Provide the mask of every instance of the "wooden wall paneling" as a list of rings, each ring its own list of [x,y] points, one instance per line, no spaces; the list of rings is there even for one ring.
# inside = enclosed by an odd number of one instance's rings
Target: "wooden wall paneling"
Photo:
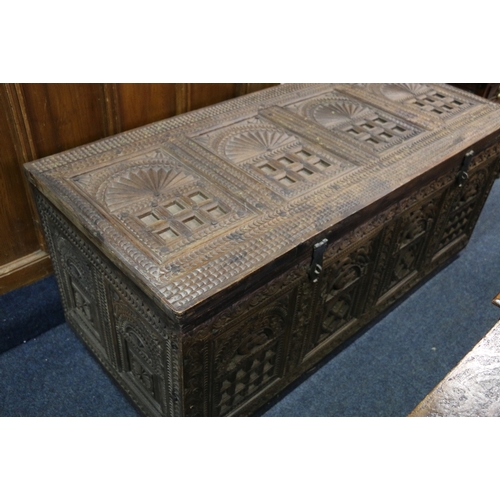
[[[163,84],[156,83],[152,84],[138,83],[131,84],[125,83],[114,84],[115,88],[120,124],[120,131],[125,131],[176,115],[176,84],[171,83]]]
[[[121,132],[121,123],[119,109],[117,84],[112,83],[101,84],[103,117],[104,121],[105,135],[108,136]]]
[[[280,85],[275,83],[240,83],[236,85],[236,95],[239,96],[243,95],[268,88],[273,86]]]
[[[217,83],[113,84],[0,84],[0,238],[0,293],[31,283],[51,272],[50,260],[44,251],[45,243],[39,227],[38,217],[22,169],[23,163],[97,140],[120,132],[271,86],[276,84],[244,83]]]
[[[194,110],[233,98],[237,96],[237,84],[233,83],[194,83],[189,85],[189,107],[187,111]]]
[[[176,108],[176,115],[178,115],[188,111],[191,109],[190,96],[190,85],[192,84],[186,83],[175,83]]]
[[[207,106],[249,93],[267,88],[279,84],[271,83],[180,83],[176,85],[176,114],[180,114]]]
[[[26,189],[20,165],[22,163],[21,152],[15,145],[13,134],[14,130],[12,111],[4,86],[0,95],[0,152],[0,232],[1,236],[0,251],[0,267],[24,255],[39,249],[39,244],[35,233],[33,219],[26,193]]]
[[[29,135],[26,129],[17,93],[18,90],[14,84],[1,84],[0,89],[0,277],[0,294],[37,280],[49,274],[52,269],[48,254],[43,251],[43,237],[37,225],[36,211],[33,206],[31,197],[28,193],[28,186],[22,170],[22,163],[33,158]]]
[[[25,189],[24,193],[31,211],[34,224],[35,233],[41,249],[46,250],[45,242],[39,221],[38,213],[33,199],[29,185],[23,171],[22,166],[25,162],[31,161],[37,158],[35,151],[30,125],[26,114],[26,110],[20,84],[5,84],[5,94],[8,100],[9,108],[9,123],[11,123],[11,137],[14,145],[17,151],[17,163],[12,165],[13,169],[20,173]]]
[[[21,88],[26,111],[26,115],[30,125],[36,156],[43,157],[97,140],[106,136],[109,129],[109,121],[106,114],[107,106],[103,99],[102,85],[98,84],[22,84]]]
[[[101,84],[4,84],[2,88],[2,107],[0,120],[9,128],[9,134],[2,134],[3,139],[0,151],[2,158],[2,186],[2,239],[6,242],[0,269],[0,293],[28,284],[49,274],[52,268],[48,255],[44,252],[45,244],[39,226],[38,217],[22,169],[24,162],[65,150],[103,137],[116,131]],[[9,151],[15,151],[15,156],[9,155]]]

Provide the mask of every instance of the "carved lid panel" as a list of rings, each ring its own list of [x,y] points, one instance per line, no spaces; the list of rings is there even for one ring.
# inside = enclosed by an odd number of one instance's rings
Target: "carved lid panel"
[[[166,153],[160,148],[144,155],[74,176],[71,180],[76,189],[84,196],[88,197],[118,227],[134,242],[154,259],[158,264],[167,260],[190,244],[207,236],[212,236],[237,225],[255,214],[250,207],[207,179],[199,172]]]
[[[314,143],[270,122],[259,115],[251,119],[194,137],[192,139],[233,166],[242,170],[258,184],[264,184],[271,190],[285,199],[295,197],[327,181],[331,181],[346,172],[355,169],[355,165]]]
[[[309,246],[338,223],[478,141],[500,129],[500,110],[495,104],[445,85],[429,84],[291,84],[279,86],[159,122],[27,164],[28,177],[71,221],[86,233],[104,253],[175,313],[182,315],[250,278],[266,272],[267,266],[299,248],[310,254]]]

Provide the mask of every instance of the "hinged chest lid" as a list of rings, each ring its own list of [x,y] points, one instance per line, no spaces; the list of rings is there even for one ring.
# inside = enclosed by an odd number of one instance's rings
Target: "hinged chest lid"
[[[339,223],[405,185],[485,137],[500,130],[500,106],[443,84],[286,84],[168,119],[27,164],[28,176],[38,189],[98,246],[102,252],[167,309],[180,316],[247,281],[279,269],[285,255],[301,258],[311,254],[312,246]]]

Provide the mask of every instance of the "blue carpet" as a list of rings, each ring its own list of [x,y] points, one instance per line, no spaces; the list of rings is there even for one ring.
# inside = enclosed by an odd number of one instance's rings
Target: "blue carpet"
[[[115,385],[82,343],[65,323],[38,337],[1,355],[0,360],[0,416],[138,416],[139,414]]]
[[[63,311],[57,286],[54,275],[36,282],[32,285],[21,288],[0,296],[0,353],[19,345],[65,322]]]
[[[497,180],[492,191],[469,244],[459,257],[426,282],[377,322],[371,325],[360,335],[321,364],[318,369],[300,380],[258,412],[258,416],[406,416],[492,327],[500,315],[490,301],[500,290],[500,266],[496,265],[500,244],[500,184]],[[65,323],[0,355],[0,416],[136,416],[136,411]],[[43,294],[24,291],[31,298],[29,304],[37,303],[37,294],[42,304],[46,298]],[[16,301],[2,302],[5,296],[0,298],[0,308],[8,312]],[[30,307],[21,302],[22,310]]]

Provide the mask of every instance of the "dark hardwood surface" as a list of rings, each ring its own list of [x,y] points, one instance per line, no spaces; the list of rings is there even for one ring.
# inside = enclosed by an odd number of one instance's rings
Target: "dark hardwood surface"
[[[315,85],[287,85],[160,122],[140,130],[29,164],[28,168],[37,187],[78,226],[83,228],[105,253],[119,265],[126,265],[147,289],[157,282],[154,294],[174,312],[201,315],[200,304],[224,290],[252,286],[269,279],[268,266],[275,275],[310,251],[310,245],[335,227],[337,237],[406,194],[461,163],[465,147],[483,147],[495,143],[500,111],[492,103],[448,86],[373,84],[367,86],[319,84]],[[151,209],[150,196],[160,206]],[[197,104],[205,103],[202,93],[193,92],[201,99]],[[199,275],[203,275],[203,287],[199,290]],[[333,186],[336,203],[331,204]],[[189,84],[183,91],[197,88]],[[113,167],[101,169],[112,161]]]
[[[469,91],[475,94],[490,100],[499,101],[500,99],[500,83],[454,83],[450,85]]]
[[[29,189],[21,169],[22,163],[73,148],[121,132],[182,113],[268,87],[276,84],[253,83],[141,84],[118,83],[100,84],[13,84],[0,84],[0,235],[0,294],[30,283],[52,272],[51,263],[45,248],[45,242],[39,227],[39,222]]]
[[[446,84],[288,84],[191,112],[25,164],[34,188],[62,294],[67,321],[142,411],[148,415],[230,416],[250,414],[387,308],[466,245],[500,166],[500,109],[496,104]],[[179,92],[189,94],[190,86],[181,86]]]

